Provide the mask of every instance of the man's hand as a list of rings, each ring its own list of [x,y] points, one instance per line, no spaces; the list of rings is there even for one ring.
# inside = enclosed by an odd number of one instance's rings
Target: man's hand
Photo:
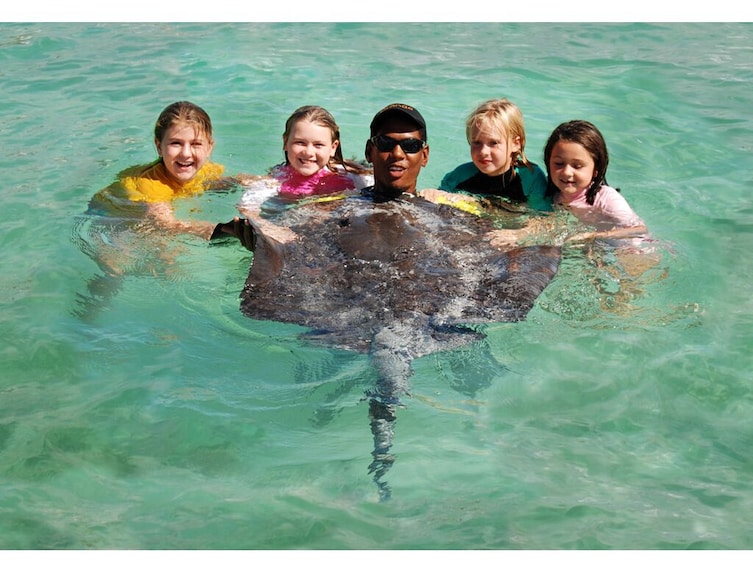
[[[256,244],[256,232],[253,226],[244,218],[234,217],[232,221],[225,223],[220,223],[216,225],[209,239],[212,241],[229,237],[236,237],[247,250],[254,251]]]

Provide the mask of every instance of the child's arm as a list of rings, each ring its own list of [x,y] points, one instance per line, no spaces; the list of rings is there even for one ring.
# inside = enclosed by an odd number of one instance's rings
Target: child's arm
[[[487,235],[487,239],[493,246],[502,248],[514,246],[529,238],[533,239],[545,234],[555,234],[557,230],[557,219],[552,215],[531,217],[524,227],[513,229],[498,229],[490,231]]]
[[[258,175],[254,175],[243,173],[239,173],[234,176],[224,176],[212,182],[207,186],[207,190],[226,190],[242,188],[247,188],[253,185],[255,182],[269,177]]]
[[[528,225],[519,229],[500,229],[489,232],[487,238],[491,245],[502,248],[514,246],[520,244],[524,239],[537,237],[547,233],[555,234],[557,230],[551,218],[545,217],[530,218]],[[583,242],[601,239],[617,239],[638,237],[648,233],[646,226],[642,224],[634,226],[614,229],[606,231],[593,231],[581,232],[567,236],[561,242],[562,244]]]
[[[243,173],[239,173],[233,178],[242,185],[246,187],[253,185],[253,183],[260,180],[269,178],[269,175],[255,175]]]
[[[645,225],[641,224],[635,226],[619,228],[615,228],[607,231],[583,232],[567,237],[566,242],[577,242],[592,241],[598,239],[612,239],[631,238],[645,235],[648,231]]]
[[[214,229],[215,225],[209,222],[200,220],[190,221],[180,220],[175,217],[173,208],[171,204],[166,202],[160,202],[147,204],[146,218],[152,221],[158,227],[169,232],[178,233],[189,233],[195,235],[204,239],[209,240]]]

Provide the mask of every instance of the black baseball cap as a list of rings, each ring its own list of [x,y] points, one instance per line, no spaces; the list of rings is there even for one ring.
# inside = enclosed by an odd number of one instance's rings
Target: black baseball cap
[[[426,124],[424,119],[418,110],[409,105],[400,103],[393,103],[381,109],[374,117],[370,125],[370,131],[372,136],[376,135],[382,123],[389,117],[396,114],[408,117],[418,125],[424,141],[427,141]]]

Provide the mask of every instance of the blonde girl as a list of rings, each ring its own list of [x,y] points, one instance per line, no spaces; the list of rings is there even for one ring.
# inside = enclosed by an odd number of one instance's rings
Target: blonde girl
[[[439,189],[447,192],[500,197],[517,204],[522,204],[532,210],[551,211],[551,199],[546,197],[546,176],[539,166],[529,161],[525,154],[526,135],[522,113],[516,105],[506,98],[489,100],[479,105],[466,119],[466,137],[470,147],[471,162],[463,164],[444,176]]]

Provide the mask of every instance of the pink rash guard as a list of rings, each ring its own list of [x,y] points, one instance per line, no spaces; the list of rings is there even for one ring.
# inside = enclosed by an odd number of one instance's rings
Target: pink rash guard
[[[642,225],[643,221],[633,210],[622,195],[614,188],[604,185],[595,196],[594,205],[589,205],[586,201],[586,190],[570,198],[559,191],[554,197],[554,204],[564,206],[579,219],[583,222],[600,230],[608,230],[616,228],[631,227]]]
[[[278,191],[282,195],[296,197],[330,194],[353,189],[355,184],[352,178],[345,174],[336,173],[325,167],[315,174],[308,176],[302,175],[289,165],[284,165],[274,172],[274,177],[282,183]]]

